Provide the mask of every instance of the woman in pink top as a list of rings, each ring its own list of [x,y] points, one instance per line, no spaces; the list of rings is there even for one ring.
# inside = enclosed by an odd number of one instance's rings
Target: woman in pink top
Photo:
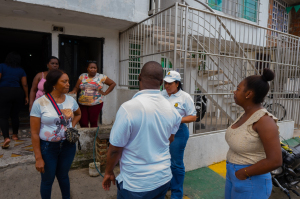
[[[41,72],[36,75],[33,81],[30,93],[29,108],[29,110],[30,112],[34,101],[40,97],[44,95],[44,84],[46,80],[46,77],[49,71],[54,69],[58,69],[59,67],[59,59],[56,57],[52,56],[48,58],[47,65],[48,71]]]

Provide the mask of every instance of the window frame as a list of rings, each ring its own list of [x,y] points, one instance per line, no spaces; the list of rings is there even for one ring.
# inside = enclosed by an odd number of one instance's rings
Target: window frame
[[[238,18],[244,19],[258,24],[259,22],[259,8],[260,0],[207,0],[207,4],[213,9],[228,15]],[[255,5],[255,9],[252,8],[248,6],[245,6],[245,4],[249,4],[249,2],[255,2],[254,7]],[[254,12],[250,12],[250,10],[254,10]],[[238,6],[233,6],[236,5]]]

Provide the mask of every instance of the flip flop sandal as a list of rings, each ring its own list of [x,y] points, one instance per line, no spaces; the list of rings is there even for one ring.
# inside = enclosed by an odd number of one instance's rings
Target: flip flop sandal
[[[14,141],[19,140],[18,135],[12,135],[12,138]]]
[[[10,141],[9,140],[6,144],[4,141],[2,148],[3,149],[8,149],[10,145],[9,146]]]

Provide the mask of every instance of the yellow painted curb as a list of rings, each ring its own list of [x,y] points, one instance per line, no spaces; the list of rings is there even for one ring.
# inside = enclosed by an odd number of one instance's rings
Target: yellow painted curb
[[[11,156],[12,157],[19,157],[23,155],[21,155],[12,153]]]
[[[224,161],[217,163],[214,164],[207,167],[209,168],[220,175],[224,178],[226,178],[226,162],[224,159]]]
[[[183,196],[183,199],[191,199],[189,197],[185,196]]]

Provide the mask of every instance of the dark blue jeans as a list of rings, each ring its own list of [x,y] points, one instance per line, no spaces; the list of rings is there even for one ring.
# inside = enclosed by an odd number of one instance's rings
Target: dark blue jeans
[[[124,189],[123,188],[123,182],[119,183],[117,182],[116,181],[118,190],[117,195],[117,199],[164,199],[167,192],[170,186],[170,182],[169,182],[154,190],[145,192],[134,192]]]
[[[45,173],[41,173],[41,184],[40,191],[42,199],[51,199],[51,192],[53,183],[56,175],[60,187],[63,199],[70,199],[70,185],[68,173],[74,158],[76,150],[76,143],[71,143],[67,141],[55,142],[49,142],[40,140],[40,142],[42,157],[45,163]]]
[[[183,160],[185,147],[189,137],[189,130],[186,124],[181,124],[175,136],[174,140],[170,145],[171,163],[171,167],[173,178],[172,176],[170,188],[171,190],[171,199],[182,199],[183,197],[183,186],[185,174],[185,168]]]

